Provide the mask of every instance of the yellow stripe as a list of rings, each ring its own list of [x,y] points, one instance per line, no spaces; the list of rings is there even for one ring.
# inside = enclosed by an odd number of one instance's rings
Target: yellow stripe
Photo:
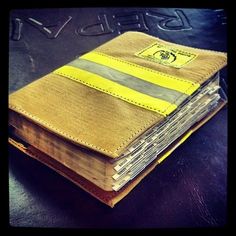
[[[138,78],[152,83],[158,85],[184,93],[188,95],[190,95],[197,90],[200,86],[200,84],[181,78],[170,75],[153,70],[149,68],[143,67],[139,65],[126,61],[98,52],[92,51],[80,57],[81,58],[109,67],[128,74]]]
[[[160,163],[168,157],[174,150],[188,138],[193,132],[192,130],[189,130],[179,141],[176,146],[175,146],[172,148],[167,152],[159,159],[158,158],[158,163]]]
[[[58,74],[79,82],[96,89],[111,95],[119,98],[128,102],[150,110],[155,111],[165,116],[169,114],[177,108],[177,106],[166,101],[146,95],[131,89],[109,80],[102,77],[96,74],[77,68],[70,66],[63,66],[52,73]]]

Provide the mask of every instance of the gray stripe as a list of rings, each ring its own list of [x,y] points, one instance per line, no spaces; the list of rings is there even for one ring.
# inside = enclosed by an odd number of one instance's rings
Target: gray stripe
[[[129,75],[125,73],[116,70],[87,60],[79,58],[69,63],[68,65],[76,67],[85,70],[103,77],[107,79],[115,82],[142,93],[153,97],[158,98],[176,105],[178,106],[183,101],[189,96],[187,95],[182,93],[174,90],[162,87],[140,79]]]

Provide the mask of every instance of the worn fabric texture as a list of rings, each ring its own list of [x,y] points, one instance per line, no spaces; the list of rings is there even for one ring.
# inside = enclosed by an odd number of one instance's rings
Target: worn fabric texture
[[[134,140],[144,132],[151,127],[164,119],[164,116],[156,112],[148,110],[87,86],[76,81],[71,80],[57,74],[51,73],[13,93],[9,97],[9,108],[28,118],[37,124],[54,133],[76,144],[99,152],[111,158],[119,157]],[[170,43],[161,40],[143,33],[133,32],[127,32],[99,47],[93,51],[101,53],[154,70],[170,75],[179,76],[191,82],[202,83],[214,74],[226,64],[226,54],[222,53],[196,49]],[[180,68],[176,68],[170,67],[138,57],[134,54],[157,41],[174,47],[196,53],[197,57],[190,63]]]
[[[223,52],[219,52],[213,51],[194,48],[165,41],[155,37],[139,32],[127,32],[112,40],[111,40],[95,49],[94,51],[99,52],[142,66],[158,71],[171,75],[187,79],[188,80],[202,84],[204,82],[210,77],[227,64],[227,54]],[[138,52],[156,42],[158,42],[164,45],[197,54],[197,57],[191,62],[180,68],[175,68],[157,63],[152,61],[140,58],[135,55]]]
[[[113,158],[117,157],[125,150],[126,146],[136,138],[148,128],[161,120],[163,117],[156,113],[131,104],[76,82],[54,74],[50,74],[25,87],[10,95],[9,100],[9,108],[25,116],[36,123],[53,132],[77,144],[97,151]]]

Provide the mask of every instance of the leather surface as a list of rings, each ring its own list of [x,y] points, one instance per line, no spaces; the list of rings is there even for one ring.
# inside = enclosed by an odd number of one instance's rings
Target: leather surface
[[[181,146],[161,165],[154,171],[123,201],[113,209],[108,208],[71,183],[48,168],[18,152],[10,148],[9,157],[9,188],[10,224],[15,226],[97,228],[138,228],[223,226],[226,222],[227,174],[227,107],[220,112],[220,113],[193,135],[185,144]],[[156,9],[120,8],[116,9],[94,8],[90,9],[75,9],[15,10],[11,12],[10,20],[9,55],[9,92],[14,91],[36,79],[67,63],[72,59],[93,49],[122,32],[129,30],[135,30],[149,33],[162,39],[191,46],[220,51],[226,51],[226,28],[227,22],[225,12],[221,9],[212,10],[208,9]],[[32,19],[42,23],[54,33],[50,34],[37,24],[32,23]],[[225,81],[227,73],[225,69],[222,74]]]

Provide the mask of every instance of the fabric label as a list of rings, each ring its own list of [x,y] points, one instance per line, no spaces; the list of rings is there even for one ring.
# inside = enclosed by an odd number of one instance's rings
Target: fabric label
[[[197,54],[190,52],[178,49],[179,48],[170,47],[162,44],[156,43],[155,43],[150,46],[134,54],[137,56],[147,60],[151,61],[168,66],[174,67],[176,68],[180,68],[187,64],[193,60],[197,57]]]

